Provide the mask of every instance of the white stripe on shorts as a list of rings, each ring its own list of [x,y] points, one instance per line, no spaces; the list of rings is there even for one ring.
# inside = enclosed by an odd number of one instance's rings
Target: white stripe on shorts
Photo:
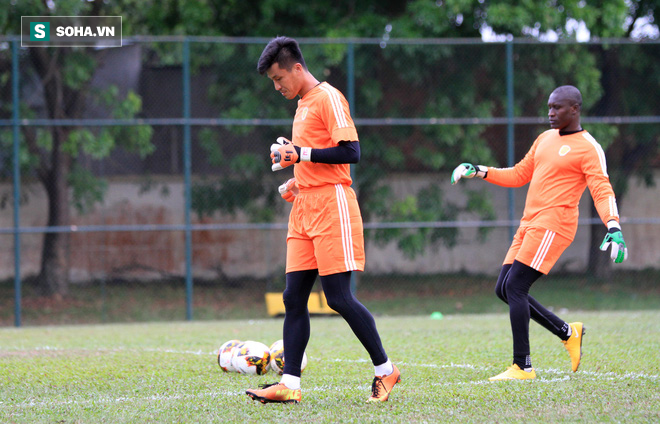
[[[551,245],[556,233],[547,229],[539,247],[530,265],[530,267],[538,271],[540,268]]]
[[[346,269],[348,271],[356,270],[357,266],[355,260],[352,237],[352,232],[349,209],[345,191],[343,186],[340,184],[335,184],[340,222],[341,233]]]

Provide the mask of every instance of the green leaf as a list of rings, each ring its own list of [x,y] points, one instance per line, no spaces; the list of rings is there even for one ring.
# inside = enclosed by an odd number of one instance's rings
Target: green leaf
[[[93,56],[82,51],[75,51],[66,55],[62,65],[62,74],[65,85],[69,88],[75,90],[81,90],[85,88],[94,74],[94,71],[96,67],[96,61]]]
[[[207,128],[203,128],[198,135],[200,145],[205,151],[207,155],[207,159],[210,164],[215,166],[220,167],[224,164],[225,157],[220,146],[217,131]]]
[[[95,204],[103,201],[104,195],[108,187],[107,181],[96,177],[88,170],[76,165],[72,169],[67,178],[69,184],[72,189],[72,196],[73,204],[80,213],[86,213],[92,210]]]

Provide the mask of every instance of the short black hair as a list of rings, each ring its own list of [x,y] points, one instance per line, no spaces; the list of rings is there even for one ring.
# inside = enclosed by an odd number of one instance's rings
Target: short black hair
[[[303,56],[297,41],[295,39],[283,36],[279,36],[271,40],[264,49],[259,59],[257,67],[258,72],[262,75],[276,62],[281,67],[290,71],[295,63],[300,63],[306,71],[307,68]]]
[[[577,104],[581,110],[582,102],[582,96],[580,90],[574,86],[570,85],[563,85],[565,86],[560,86],[556,88],[553,92],[564,97],[569,100],[574,104]]]

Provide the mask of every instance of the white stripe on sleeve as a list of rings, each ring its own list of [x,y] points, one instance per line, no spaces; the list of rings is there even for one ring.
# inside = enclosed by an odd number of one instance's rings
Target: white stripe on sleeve
[[[609,203],[610,215],[614,216],[619,217],[618,208],[615,197],[613,196],[609,196]]]
[[[608,176],[607,169],[605,154],[600,144],[587,132],[583,132],[584,138],[592,144],[596,151],[602,170],[604,176]]]
[[[338,128],[343,128],[348,127],[348,123],[346,117],[339,93],[335,88],[330,86],[326,84],[323,84],[319,87],[328,94],[337,124]]]

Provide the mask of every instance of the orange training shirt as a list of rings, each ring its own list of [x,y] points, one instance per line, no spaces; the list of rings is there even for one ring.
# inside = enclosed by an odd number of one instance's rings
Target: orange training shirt
[[[309,91],[299,100],[293,124],[292,137],[292,143],[297,146],[323,149],[337,146],[340,141],[358,141],[357,132],[350,114],[348,102],[340,91],[330,85],[326,82],[322,82]],[[300,188],[318,187],[329,184],[345,184],[350,185],[352,181],[350,174],[350,164],[328,164],[308,162],[300,162],[294,165],[294,175]]]
[[[578,209],[579,201],[587,185],[601,219],[606,225],[609,220],[620,221],[614,193],[609,180],[604,152],[601,145],[585,130],[561,136],[558,130],[552,129],[540,134],[525,157],[512,168],[489,168],[486,180],[497,185],[508,187],[519,187],[530,182],[520,226],[531,226],[544,228],[555,232],[573,240],[577,229],[579,213]]]

